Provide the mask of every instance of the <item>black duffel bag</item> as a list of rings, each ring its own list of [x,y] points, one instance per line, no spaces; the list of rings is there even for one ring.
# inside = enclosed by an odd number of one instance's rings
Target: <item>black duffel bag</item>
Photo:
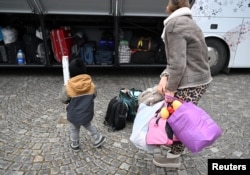
[[[159,45],[159,44],[158,40],[152,37],[144,37],[134,36],[130,41],[129,46],[131,49],[135,49],[141,51],[156,51],[158,49]]]
[[[138,51],[138,50],[134,52],[131,55],[131,63],[136,64],[154,64],[155,62],[156,55],[155,52],[149,51]]]

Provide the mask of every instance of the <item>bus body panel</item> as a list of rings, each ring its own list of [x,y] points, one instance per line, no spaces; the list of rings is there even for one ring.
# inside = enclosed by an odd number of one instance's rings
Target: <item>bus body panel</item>
[[[248,0],[240,0],[242,1],[236,0],[213,0],[215,1],[209,0],[196,0],[193,5],[192,8],[192,12],[194,16],[209,17],[227,17],[240,18],[249,17],[250,15],[250,1]]]
[[[204,33],[206,32],[207,33],[227,33],[234,29],[239,27],[242,24],[243,20],[242,18],[220,18],[214,17],[216,18],[204,17],[192,17],[199,26]],[[240,29],[237,30],[240,32]],[[236,34],[239,35],[239,34],[240,33]]]
[[[219,38],[221,39],[228,45],[230,53],[228,68],[245,68],[250,67],[250,58],[247,52],[250,48],[250,1],[212,1],[203,0],[199,1],[195,1],[195,2],[191,9],[195,20],[202,30],[206,38],[208,37]]]
[[[31,5],[31,4],[27,3],[30,1],[24,0],[4,0],[4,1],[2,0],[0,3],[0,12],[5,13],[32,13],[34,10]]]
[[[156,0],[153,1],[149,0],[123,0],[119,2],[121,2],[120,9],[120,14],[123,16],[160,16],[164,17],[167,16],[166,12],[165,12],[168,1]]]
[[[111,15],[112,11],[112,5],[111,0],[40,0],[40,1],[43,11],[44,14],[70,14],[99,15]]]
[[[238,45],[238,41],[240,37],[240,32],[242,23],[242,19],[240,18],[218,18],[200,17],[193,17],[196,22],[200,27],[204,34],[205,38],[211,37],[215,38],[219,38],[223,40],[227,45],[229,47],[230,53],[230,57],[228,67],[233,67],[236,54],[236,50]],[[216,30],[210,27],[216,24],[218,28]]]
[[[248,67],[249,69],[250,63],[250,18],[245,18],[241,27],[241,31],[240,32],[241,34],[239,39],[238,42],[237,50],[235,58],[237,58],[238,59],[234,59],[233,66],[231,67],[235,67],[240,68],[240,67],[244,68]]]

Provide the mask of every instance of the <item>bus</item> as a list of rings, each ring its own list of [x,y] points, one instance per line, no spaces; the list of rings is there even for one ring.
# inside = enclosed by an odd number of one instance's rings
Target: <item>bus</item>
[[[114,31],[115,43],[119,43],[120,29],[124,29],[128,31],[152,31],[160,36],[163,28],[163,21],[167,16],[165,10],[168,0],[87,0],[38,0],[11,0],[13,1],[0,0],[0,26],[10,26],[19,24],[19,28],[23,28],[28,24],[41,29],[41,36],[47,39],[47,31],[60,26],[70,26],[72,30],[84,30],[87,34],[90,40],[98,41],[101,35],[101,31],[108,29]],[[190,0],[191,8],[195,22],[199,25],[204,34],[208,48],[209,63],[211,68],[211,73],[215,75],[223,71],[229,72],[230,68],[250,68],[250,57],[248,53],[250,49],[250,0]],[[25,67],[53,67],[62,66],[60,62],[56,62],[51,53],[53,53],[49,45],[50,41],[43,41],[44,52],[40,51],[45,60],[38,63],[22,65]],[[115,44],[115,51],[112,65],[87,65],[90,67],[155,67],[166,67],[165,62],[155,62],[151,64],[139,64],[129,63],[123,64],[119,62],[118,55],[118,44]],[[0,57],[0,67],[15,67],[19,66],[14,61],[10,63],[1,62]],[[4,47],[0,39],[0,52]],[[163,61],[167,60],[163,57]],[[127,36],[132,36],[128,33]]]
[[[247,53],[250,51],[250,0],[197,0],[192,2],[192,9],[193,17],[196,22],[200,27],[204,34],[208,48],[209,64],[210,62],[211,71],[214,75],[219,73],[221,70],[228,71],[232,68],[250,68],[250,54]]]

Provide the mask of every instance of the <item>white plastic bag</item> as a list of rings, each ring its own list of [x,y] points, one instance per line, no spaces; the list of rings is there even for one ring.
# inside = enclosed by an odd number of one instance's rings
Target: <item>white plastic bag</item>
[[[146,142],[146,137],[148,129],[148,125],[151,119],[156,115],[156,111],[160,109],[163,106],[164,102],[165,101],[161,101],[151,106],[149,106],[143,103],[141,103],[138,109],[133,125],[132,133],[130,137],[130,141],[138,148],[147,151],[151,151],[156,148],[157,148],[157,146],[151,145],[147,145]]]
[[[8,44],[12,43],[16,41],[18,36],[18,33],[16,29],[10,26],[7,27],[2,29],[2,32],[4,44]]]

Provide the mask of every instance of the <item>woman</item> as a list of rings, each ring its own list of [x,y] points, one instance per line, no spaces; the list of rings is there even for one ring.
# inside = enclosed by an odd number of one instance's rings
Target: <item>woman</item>
[[[166,95],[179,98],[186,101],[191,101],[195,104],[197,104],[202,95],[203,95],[212,79],[208,62],[207,47],[202,31],[193,20],[190,8],[189,0],[169,0],[166,10],[169,16],[164,22],[164,29],[162,34],[162,38],[165,44],[165,48],[167,57],[167,68],[162,72],[160,81],[158,85],[158,92]],[[173,167],[180,168],[180,158],[179,158],[185,147],[179,142],[175,142],[172,146],[166,157],[164,156],[154,156],[153,162],[156,166],[163,167]]]

